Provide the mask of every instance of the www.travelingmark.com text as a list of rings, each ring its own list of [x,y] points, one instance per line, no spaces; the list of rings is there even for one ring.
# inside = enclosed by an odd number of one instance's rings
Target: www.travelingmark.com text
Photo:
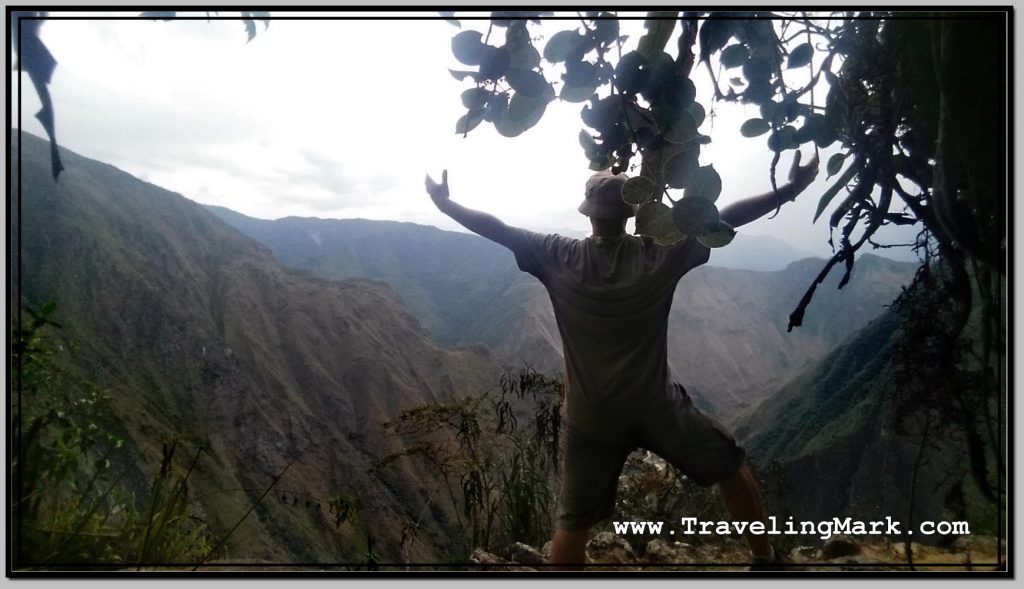
[[[618,534],[677,535],[677,529],[680,535],[740,535],[746,533],[757,535],[815,535],[824,540],[838,534],[855,535],[875,535],[896,536],[904,534],[900,529],[901,523],[888,516],[883,520],[866,521],[835,517],[824,521],[794,521],[792,517],[780,522],[776,516],[769,516],[765,522],[699,520],[695,517],[682,517],[678,528],[666,525],[665,521],[613,521],[613,529]],[[922,535],[966,535],[970,534],[968,521],[922,521],[916,530],[906,532],[912,535],[916,532]]]

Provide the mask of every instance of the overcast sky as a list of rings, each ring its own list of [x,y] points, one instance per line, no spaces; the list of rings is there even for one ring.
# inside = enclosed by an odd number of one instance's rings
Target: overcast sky
[[[454,133],[455,121],[465,112],[458,95],[472,84],[451,78],[447,68],[465,68],[451,55],[450,40],[460,30],[441,20],[274,20],[248,44],[242,21],[194,21],[110,20],[94,12],[88,20],[49,20],[40,33],[59,63],[50,86],[56,108],[58,141],[66,148],[113,165],[201,203],[221,205],[254,217],[270,219],[293,215],[329,218],[364,218],[409,221],[458,230],[457,225],[434,209],[423,188],[423,175],[447,168],[454,201],[493,213],[512,225],[582,236],[589,227],[577,210],[589,171],[578,138],[581,105],[553,101],[539,124],[517,138],[504,138],[485,122],[465,138]],[[719,208],[737,199],[769,190],[770,153],[763,137],[748,139],[738,135],[742,122],[759,114],[756,106],[714,103],[706,70],[695,68],[698,101],[713,113],[700,130],[714,140],[701,151],[702,164],[713,163],[724,180]],[[771,235],[823,257],[830,253],[826,220],[810,223],[819,196],[826,186],[824,163],[833,151],[823,151],[820,177],[796,203],[784,207],[777,218],[760,220],[741,229],[752,235]],[[40,104],[26,78],[22,99],[24,129],[45,135],[33,116]],[[550,21],[532,29],[534,36],[545,36],[578,22]],[[643,34],[639,20],[621,23],[632,44]],[[792,152],[784,154],[777,173],[783,182]],[[463,21],[464,27],[486,30],[485,21]],[[908,241],[907,232],[890,241]],[[557,80],[557,71],[546,74],[550,81]],[[812,151],[804,147],[805,162]]]

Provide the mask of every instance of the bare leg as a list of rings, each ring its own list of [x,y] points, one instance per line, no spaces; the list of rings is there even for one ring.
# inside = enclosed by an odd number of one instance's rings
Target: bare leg
[[[557,529],[553,540],[550,560],[550,564],[563,565],[554,570],[582,570],[582,566],[585,562],[585,550],[590,528],[576,531]]]
[[[733,520],[750,522],[757,521],[765,522],[765,515],[761,495],[756,481],[746,464],[742,464],[730,477],[720,482],[719,486],[726,508]],[[746,533],[745,536],[753,555],[757,557],[767,557],[771,555],[772,548],[768,539],[765,535],[758,535]]]

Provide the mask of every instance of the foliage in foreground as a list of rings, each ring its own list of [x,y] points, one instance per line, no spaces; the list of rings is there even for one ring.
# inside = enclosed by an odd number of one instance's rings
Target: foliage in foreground
[[[111,398],[94,385],[62,369],[56,356],[57,344],[49,337],[52,329],[59,326],[52,318],[56,305],[51,302],[37,310],[26,307],[22,328],[13,326],[12,399],[12,478],[14,495],[12,499],[13,568],[57,568],[68,565],[200,562],[209,555],[211,537],[202,520],[197,517],[187,489],[191,468],[183,474],[173,465],[179,442],[166,445],[159,472],[154,476],[149,497],[137,498],[122,482],[129,471],[115,466],[125,460],[125,441],[112,431]]]
[[[377,469],[407,457],[423,461],[443,480],[448,501],[465,536],[463,546],[467,554],[475,547],[487,549],[516,542],[540,545],[550,538],[554,514],[554,491],[557,487],[558,447],[561,403],[564,395],[564,385],[529,368],[515,374],[508,370],[500,379],[500,393],[489,391],[479,395],[459,398],[447,403],[426,403],[404,410],[396,420],[383,424],[383,429],[402,445],[401,449],[378,460]]]
[[[402,412],[397,419],[382,426],[402,448],[376,461],[379,470],[399,460],[412,459],[426,463],[444,482],[447,498],[464,533],[462,543],[466,556],[475,548],[503,551],[516,541],[539,547],[552,538],[560,476],[558,461],[560,412],[564,391],[563,384],[526,367],[517,374],[509,370],[500,378],[500,393],[489,392],[444,403],[422,403]],[[614,519],[640,521],[677,521],[681,516],[695,515],[703,519],[727,519],[716,487],[701,487],[646,450],[637,450],[628,457],[619,483]],[[775,464],[768,466],[765,497],[776,513],[788,513],[780,502],[783,495],[781,469]],[[639,553],[650,538],[637,534],[628,539]]]
[[[765,147],[774,156],[769,175],[775,187],[775,169],[782,151],[841,146],[826,165],[831,185],[820,197],[815,220],[829,210],[829,241],[834,253],[790,316],[790,328],[799,326],[817,285],[840,262],[847,270],[839,288],[848,281],[856,253],[866,244],[885,248],[871,239],[886,224],[921,226],[918,244],[934,241],[951,265],[973,260],[1002,275],[1006,269],[1005,210],[1006,14],[872,11],[812,12],[730,11],[656,11],[647,13],[643,33],[636,41],[620,33],[618,13],[589,10],[535,46],[538,36],[529,28],[553,13],[494,11],[484,34],[471,28],[476,21],[458,21],[454,12],[441,13],[461,30],[452,37],[452,56],[473,70],[450,70],[454,77],[475,83],[460,96],[467,112],[455,125],[461,135],[488,121],[502,135],[514,138],[539,122],[553,99],[582,104],[580,144],[591,169],[621,172],[640,167],[623,188],[623,200],[638,206],[636,230],[668,244],[694,234],[711,246],[727,245],[735,231],[720,221],[715,203],[723,186],[713,164],[699,165],[700,148],[711,139],[698,132],[713,104],[700,104],[691,78],[702,65],[714,86],[714,101],[740,102],[758,107],[760,116],[746,121],[737,131],[745,137],[766,136]]]
[[[761,116],[747,120],[737,131],[745,137],[766,137],[765,146],[774,157],[769,175],[775,186],[775,167],[783,150],[840,148],[825,164],[831,185],[820,195],[815,218],[828,218],[828,242],[833,252],[789,316],[789,329],[800,326],[816,289],[838,264],[846,268],[838,288],[847,284],[862,246],[894,247],[874,241],[877,231],[888,224],[920,227],[914,246],[923,262],[916,282],[942,289],[934,304],[902,297],[901,308],[930,304],[930,335],[908,341],[910,346],[935,347],[949,384],[927,393],[926,405],[941,408],[925,416],[926,430],[958,429],[966,435],[971,470],[986,495],[995,501],[1003,489],[992,489],[989,461],[1005,472],[1005,459],[998,443],[1005,424],[1006,276],[1007,14],[993,11],[972,13],[868,11],[807,12],[737,11],[657,11],[646,13],[643,33],[635,42],[620,34],[616,12],[587,11],[539,44],[529,28],[551,13],[494,11],[483,34],[449,12],[441,14],[461,30],[451,40],[453,58],[475,70],[452,70],[452,76],[475,83],[460,96],[467,112],[456,124],[456,132],[465,134],[487,121],[502,135],[514,138],[539,122],[553,99],[582,104],[580,144],[591,169],[621,172],[640,167],[623,188],[622,199],[637,206],[636,230],[668,244],[693,234],[711,246],[727,244],[734,231],[721,223],[715,203],[723,184],[713,165],[699,166],[700,147],[711,139],[699,133],[709,106],[699,103],[692,80],[695,66],[703,66],[714,87],[714,100],[756,105]],[[980,307],[981,337],[974,338],[965,332],[976,302]],[[909,365],[933,352],[924,349],[901,355]],[[901,418],[918,418],[911,404],[900,402]],[[942,277],[932,281],[930,264],[940,262]],[[971,360],[959,361],[964,349],[971,349]]]

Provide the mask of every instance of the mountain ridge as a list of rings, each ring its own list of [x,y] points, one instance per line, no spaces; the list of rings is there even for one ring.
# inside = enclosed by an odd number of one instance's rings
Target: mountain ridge
[[[492,348],[501,364],[515,366],[526,364],[545,372],[562,371],[561,341],[546,290],[534,277],[520,272],[510,251],[481,237],[420,225],[388,221],[313,219],[293,216],[274,221],[257,219],[216,206],[212,211],[236,228],[267,245],[284,264],[333,279],[361,275],[388,282],[429,331],[447,345],[481,343]],[[757,402],[804,370],[881,312],[909,279],[917,266],[867,254],[860,256],[849,285],[837,291],[840,271],[834,272],[818,290],[801,328],[786,332],[788,315],[826,260],[813,258],[795,260],[779,271],[740,270],[704,265],[684,276],[677,288],[669,321],[669,359],[672,370],[703,408],[725,418]]]
[[[890,312],[877,318],[804,373],[755,406],[747,410],[735,419],[734,435],[746,446],[751,462],[774,473],[774,483],[791,515],[798,520],[823,521],[839,515],[867,521],[889,517],[909,529],[908,506],[913,505],[913,522],[941,520],[951,515],[945,511],[948,491],[962,479],[969,488],[963,462],[957,456],[963,452],[954,440],[941,440],[920,468],[915,468],[921,441],[896,430],[890,399],[903,383],[895,382],[889,354],[901,331],[901,318]],[[905,492],[916,478],[914,502],[908,503]],[[923,537],[921,541],[935,542],[936,538]]]
[[[432,502],[430,490],[438,483],[425,468],[406,464],[384,481],[366,473],[390,448],[377,426],[411,404],[446,400],[494,386],[499,372],[487,350],[477,347],[442,350],[385,283],[358,278],[336,282],[282,267],[266,247],[239,233],[195,203],[114,168],[62,149],[66,169],[55,185],[48,168],[48,144],[23,133],[20,166],[12,166],[21,188],[21,206],[13,202],[12,242],[21,239],[21,258],[12,265],[12,284],[19,283],[23,301],[35,305],[55,299],[67,356],[86,377],[110,391],[115,410],[139,463],[120,465],[133,472],[129,482],[137,493],[146,491],[145,466],[159,463],[162,441],[182,438],[206,449],[194,478],[195,494],[208,497],[201,511],[213,529],[227,530],[287,464],[290,468],[279,486],[317,499],[318,510],[290,508],[281,501],[266,501],[237,531],[228,547],[235,556],[297,562],[362,558],[367,534],[376,537],[378,554],[398,559],[401,525],[427,511],[435,514],[423,531],[434,541],[417,545],[411,558],[433,559],[453,541],[451,513]],[[328,498],[338,492],[361,499],[362,530],[349,524],[337,531],[325,509]]]

